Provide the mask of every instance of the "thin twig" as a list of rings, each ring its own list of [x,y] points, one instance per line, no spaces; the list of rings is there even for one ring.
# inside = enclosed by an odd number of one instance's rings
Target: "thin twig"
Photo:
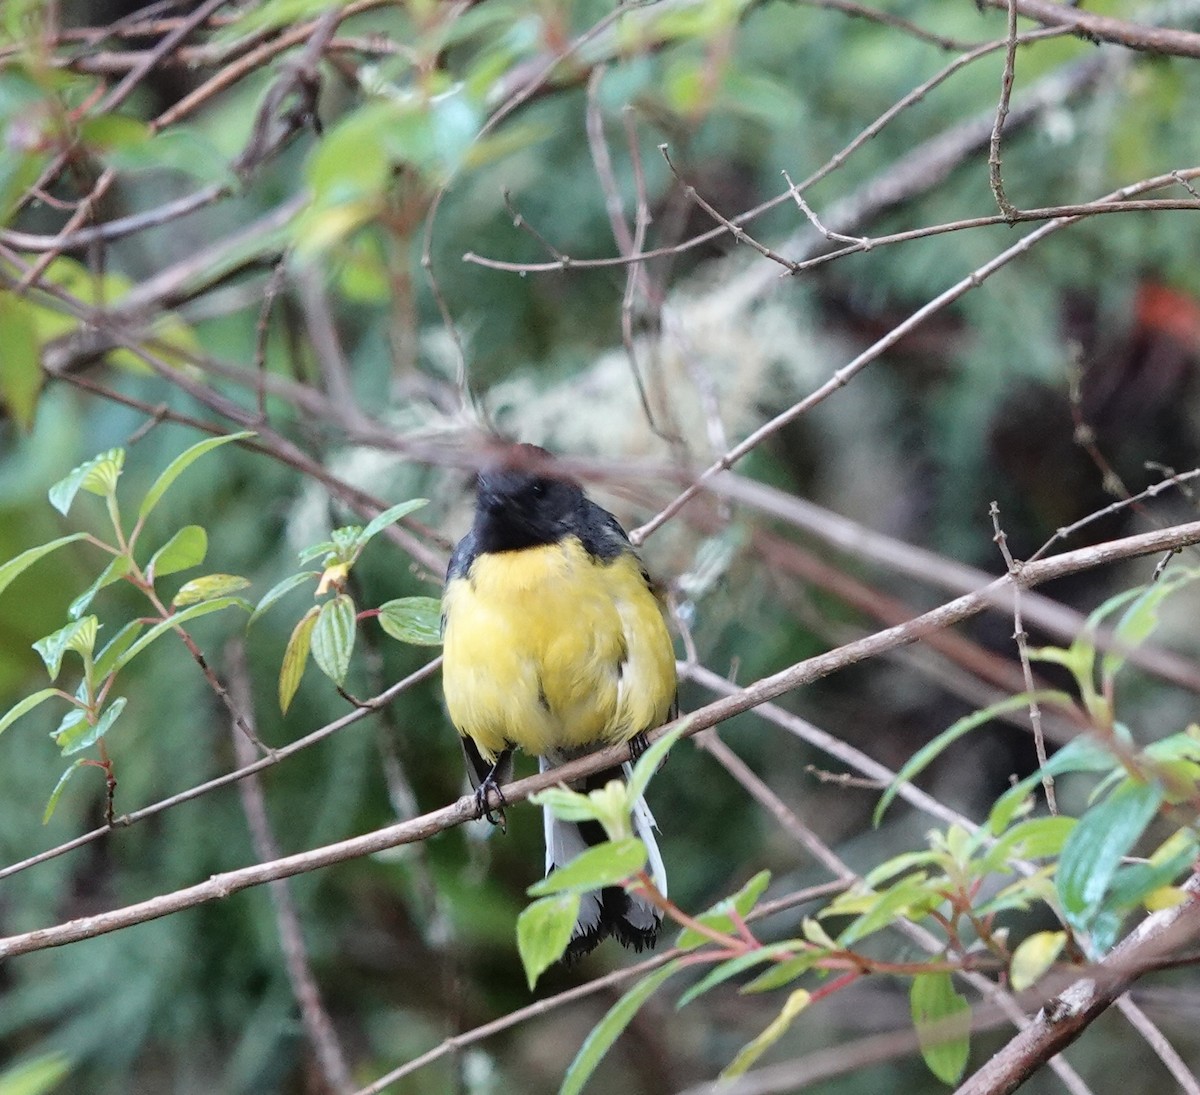
[[[277,879],[268,885],[288,976],[300,1012],[302,1024],[327,1086],[334,1092],[348,1095],[354,1088],[349,1068],[332,1022],[322,1002],[317,982],[312,970],[300,920],[288,883]],[[239,782],[239,790],[255,853],[261,862],[279,858],[280,850],[271,827],[261,783],[256,775],[251,775]],[[244,721],[254,726],[253,695],[242,640],[233,640],[226,647],[226,668],[231,696]],[[247,740],[234,723],[231,734],[235,756],[241,767],[253,763],[254,757]]]
[[[1008,115],[1015,72],[1017,45],[1017,17],[1016,0],[1008,0],[1006,44],[1006,49],[1001,82],[1001,90],[989,144],[989,180],[993,195],[1001,212],[1010,223],[1014,221],[1017,211],[1005,194],[1001,170],[1001,138]]]
[[[1042,722],[1041,706],[1037,699],[1028,650],[1028,636],[1024,628],[1021,612],[1022,590],[1016,585],[1013,600],[1014,639],[1016,643],[1024,680],[1025,690],[1029,698],[1029,711],[1038,763],[1043,770],[1042,784],[1050,814],[1058,814],[1053,778],[1045,769],[1048,759]],[[1022,565],[1015,560],[1008,545],[1007,537],[1000,524],[999,504],[992,500],[989,510],[994,532],[993,540],[997,544],[1005,563],[1008,573],[1016,575]]]

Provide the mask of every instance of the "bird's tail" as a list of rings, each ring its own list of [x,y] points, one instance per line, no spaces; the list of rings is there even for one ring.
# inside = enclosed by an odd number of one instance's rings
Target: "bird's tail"
[[[640,951],[656,942],[662,919],[661,912],[642,895],[628,892],[620,886],[582,894],[579,916],[564,958],[568,964],[587,954],[607,936],[612,935],[624,946]],[[572,822],[556,817],[547,809],[544,813],[547,875],[556,867],[564,866],[589,847],[602,843],[608,838],[603,828],[597,821]],[[631,817],[633,833],[645,843],[648,852],[647,871],[660,893],[667,895],[667,881],[663,863],[654,835],[655,821],[643,797],[638,798]],[[628,763],[588,778],[583,788],[585,792],[601,787],[614,778],[628,781],[632,767]],[[555,766],[556,759],[539,758],[541,770],[545,771]]]

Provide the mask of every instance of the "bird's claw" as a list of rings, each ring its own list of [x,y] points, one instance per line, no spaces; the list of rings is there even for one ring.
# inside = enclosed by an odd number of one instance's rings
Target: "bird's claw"
[[[506,803],[502,790],[493,775],[489,774],[476,788],[474,798],[478,818],[487,820],[490,824],[499,826],[502,832],[506,831],[506,820],[504,810]],[[493,793],[497,803],[494,807],[489,800]]]

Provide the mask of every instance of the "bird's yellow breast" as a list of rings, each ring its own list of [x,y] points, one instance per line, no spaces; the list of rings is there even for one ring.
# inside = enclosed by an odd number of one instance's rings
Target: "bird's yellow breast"
[[[607,561],[591,556],[573,535],[550,545],[476,556],[466,574],[449,581],[444,596],[444,691],[451,719],[462,734],[471,737],[489,762],[510,745],[538,755],[625,740],[666,721],[676,690],[674,652],[660,604],[648,586],[632,552]]]

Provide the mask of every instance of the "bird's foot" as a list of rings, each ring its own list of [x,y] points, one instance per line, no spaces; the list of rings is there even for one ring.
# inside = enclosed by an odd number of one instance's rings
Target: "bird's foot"
[[[504,810],[506,802],[500,786],[495,777],[495,768],[481,782],[475,791],[474,799],[478,817],[500,827],[502,832],[506,832],[506,820]],[[495,806],[490,800],[494,794]]]

